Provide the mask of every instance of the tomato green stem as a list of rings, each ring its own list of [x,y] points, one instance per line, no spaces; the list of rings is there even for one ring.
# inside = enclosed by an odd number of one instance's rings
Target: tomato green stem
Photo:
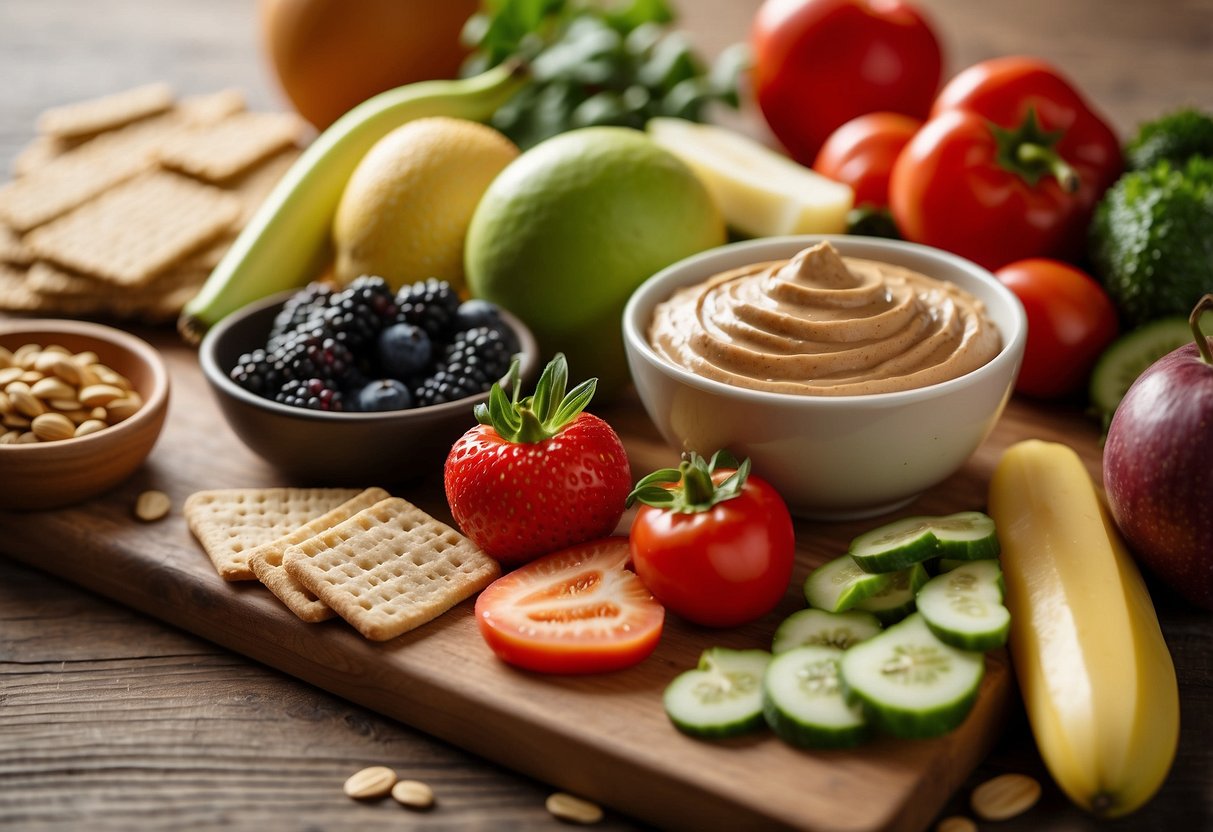
[[[1041,128],[1034,108],[1029,108],[1022,122],[1014,128],[1004,128],[992,122],[988,125],[997,145],[997,157],[999,165],[1005,170],[1019,176],[1030,186],[1035,187],[1043,177],[1051,175],[1068,194],[1078,190],[1080,180],[1077,171],[1061,157],[1056,148],[1063,135],[1063,131],[1046,132]]]
[[[1197,303],[1189,319],[1190,326],[1193,332],[1196,343],[1201,355],[1203,362],[1209,365],[1213,365],[1213,351],[1210,347],[1208,339],[1204,334],[1200,325],[1200,320],[1204,312],[1213,310],[1213,294],[1205,294]]]
[[[1030,169],[1045,169],[1056,178],[1063,190],[1069,193],[1077,192],[1079,185],[1078,173],[1051,148],[1035,144],[1021,144],[1016,149],[1016,156],[1023,167]]]
[[[679,513],[696,513],[704,511],[721,502],[739,496],[749,474],[750,462],[748,458],[739,464],[727,451],[718,451],[709,461],[693,452],[684,457],[678,468],[659,469],[641,479],[627,498],[627,506],[637,502]],[[712,476],[719,469],[736,469],[717,486]]]

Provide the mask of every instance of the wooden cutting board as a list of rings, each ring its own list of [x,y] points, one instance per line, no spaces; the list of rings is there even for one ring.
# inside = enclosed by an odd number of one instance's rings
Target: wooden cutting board
[[[291,484],[247,450],[223,422],[190,352],[171,335],[142,333],[161,349],[170,365],[173,387],[168,423],[158,445],[141,472],[110,495],[64,510],[28,514],[0,513],[0,552],[71,581],[509,767],[665,828],[706,829],[792,828],[827,832],[923,829],[997,739],[1013,684],[1004,652],[990,653],[979,702],[963,726],[945,737],[927,741],[877,740],[851,751],[804,752],[785,745],[766,732],[722,743],[693,740],[672,729],[662,710],[661,691],[676,674],[695,665],[701,650],[713,645],[766,648],[777,622],[804,604],[798,587],[811,568],[839,554],[868,523],[797,523],[798,563],[790,592],[777,610],[762,620],[736,630],[714,631],[686,625],[670,616],[657,653],[635,668],[608,675],[565,678],[518,672],[497,661],[477,634],[470,601],[414,632],[385,643],[366,642],[339,619],[316,625],[302,624],[257,583],[228,584],[219,579],[178,512],[187,495],[201,489]],[[1095,429],[1080,415],[1013,401],[993,434],[962,471],[918,500],[905,512],[942,513],[982,507],[991,470],[1003,448],[1027,436],[1067,441],[1078,449],[1094,473],[1098,456]],[[626,399],[608,408],[592,408],[621,432],[636,474],[676,462],[676,454],[662,443],[636,400]],[[148,487],[167,491],[177,510],[163,521],[143,525],[131,515],[135,496]],[[431,475],[426,483],[394,490],[449,522],[439,477]]]

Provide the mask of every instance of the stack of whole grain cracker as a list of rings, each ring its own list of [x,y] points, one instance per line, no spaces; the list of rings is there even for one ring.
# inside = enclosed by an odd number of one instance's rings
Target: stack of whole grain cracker
[[[177,99],[167,84],[159,83],[48,110],[37,119],[37,137],[13,160],[13,180],[0,186],[0,310],[71,316],[97,316],[158,322],[173,320],[198,290],[261,202],[299,154],[308,127],[294,114],[246,111],[243,96],[234,89]]]
[[[219,575],[229,581],[258,579],[302,621],[317,622],[339,615],[367,638],[378,641],[390,639],[429,621],[485,587],[500,574],[500,565],[465,537],[412,504],[375,487],[361,491],[342,489],[271,488],[210,490],[191,494],[183,507],[188,524],[211,559]]]

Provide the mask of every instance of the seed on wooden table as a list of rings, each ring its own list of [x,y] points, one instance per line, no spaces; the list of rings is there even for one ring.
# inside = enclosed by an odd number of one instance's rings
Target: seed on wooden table
[[[148,490],[139,494],[136,500],[134,511],[137,518],[145,522],[151,522],[161,519],[167,515],[171,508],[171,500],[167,494],[158,490]]]
[[[420,781],[412,780],[401,780],[393,785],[390,792],[393,799],[404,806],[413,809],[423,810],[432,807],[434,803],[434,795],[432,789],[426,784]]]
[[[389,794],[397,781],[397,774],[391,769],[384,766],[371,766],[353,774],[345,782],[343,788],[346,795],[355,799],[370,799],[383,797]]]
[[[83,436],[95,433],[108,427],[108,424],[104,421],[96,419],[87,419],[79,424],[75,430],[75,437]]]
[[[549,813],[558,819],[572,823],[585,824],[593,824],[602,820],[603,812],[601,808],[593,803],[566,793],[558,792],[552,794],[546,799],[545,807]]]
[[[970,803],[975,813],[984,820],[1005,820],[1021,814],[1031,808],[1038,800],[1041,794],[1041,786],[1034,778],[1020,774],[1005,774],[994,778],[978,786],[972,794]]]
[[[79,391],[79,400],[87,407],[106,406],[111,402],[124,396],[125,392],[122,388],[109,384],[103,383],[88,386]]]
[[[56,441],[74,437],[76,427],[67,417],[60,413],[48,412],[33,418],[31,425],[32,432],[42,441]]]
[[[978,828],[975,822],[969,818],[962,816],[951,816],[941,820],[935,828],[935,832],[978,832]]]

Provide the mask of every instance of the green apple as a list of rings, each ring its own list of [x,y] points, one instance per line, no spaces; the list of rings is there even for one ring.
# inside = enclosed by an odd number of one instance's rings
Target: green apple
[[[621,334],[621,315],[629,295],[651,275],[680,259],[726,242],[722,216],[705,187],[685,164],[637,130],[615,127],[593,127],[571,131],[541,143],[512,161],[490,185],[477,207],[469,227],[464,254],[469,292],[505,307],[531,326],[544,353],[565,352],[574,378],[598,377],[603,393],[616,392],[628,379]]]

